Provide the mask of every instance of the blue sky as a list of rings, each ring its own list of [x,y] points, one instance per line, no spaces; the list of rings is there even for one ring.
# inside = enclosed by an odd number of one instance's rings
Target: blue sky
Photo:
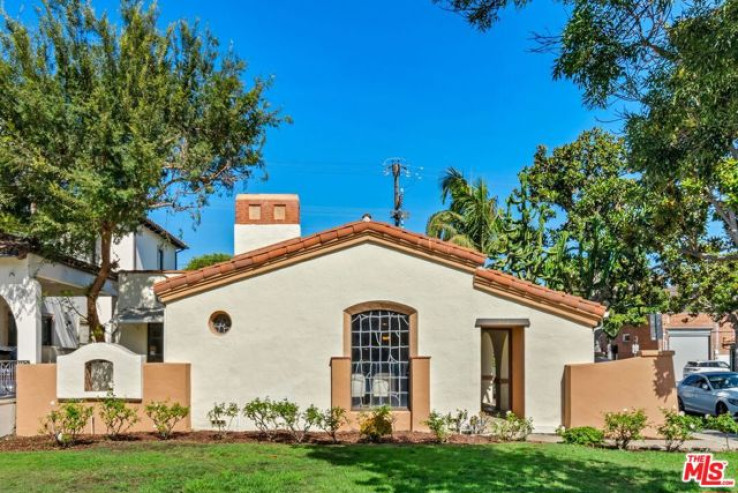
[[[392,205],[392,180],[381,172],[385,158],[403,156],[417,175],[406,183],[407,229],[423,231],[428,215],[442,207],[437,182],[444,169],[453,165],[473,177],[485,177],[495,194],[504,199],[517,183],[516,175],[531,159],[537,145],[557,146],[572,140],[582,131],[608,119],[608,113],[588,111],[581,103],[579,90],[569,82],[551,80],[552,56],[532,53],[531,32],[557,31],[565,20],[564,6],[544,0],[537,0],[521,12],[511,9],[490,33],[477,32],[456,15],[443,10],[429,0],[317,1],[291,0],[159,0],[163,23],[179,18],[198,19],[209,26],[226,47],[229,42],[249,64],[248,76],[274,77],[274,84],[267,97],[295,122],[269,133],[265,151],[269,180],[245,183],[236,192],[267,193],[297,193],[301,196],[303,233],[307,234],[358,219],[365,211],[386,222]],[[180,255],[180,266],[192,256],[215,251],[232,252],[233,196],[214,197],[195,229],[188,215],[155,214],[152,218],[183,238],[192,248]],[[30,7],[33,2],[4,2],[11,14]],[[116,1],[92,0],[99,10],[115,11]]]

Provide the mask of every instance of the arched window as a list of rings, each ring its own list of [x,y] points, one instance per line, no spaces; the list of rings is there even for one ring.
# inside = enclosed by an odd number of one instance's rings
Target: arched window
[[[409,383],[411,331],[410,315],[386,309],[378,309],[354,313],[351,317],[351,362],[352,368],[351,385],[352,407],[358,409],[387,405],[393,408],[408,408],[409,398]]]
[[[107,392],[113,390],[113,362],[101,359],[96,359],[85,362],[85,391],[92,392]]]

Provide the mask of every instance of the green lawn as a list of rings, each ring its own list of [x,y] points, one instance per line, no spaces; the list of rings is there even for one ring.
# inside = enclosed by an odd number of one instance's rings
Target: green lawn
[[[102,446],[87,449],[0,453],[0,491],[142,491],[383,491],[423,492],[428,491],[562,491],[579,492],[612,491],[638,492],[647,491],[697,491],[699,487],[680,483],[680,474],[684,455],[658,452],[626,452],[611,450],[596,450],[573,446],[547,444],[512,444],[461,446],[399,445],[297,446],[247,443],[217,444],[157,443],[119,443],[113,448]],[[717,455],[730,461],[730,476],[738,479],[738,452]]]

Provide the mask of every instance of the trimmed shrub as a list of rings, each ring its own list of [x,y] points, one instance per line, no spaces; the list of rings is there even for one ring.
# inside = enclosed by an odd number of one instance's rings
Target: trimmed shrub
[[[480,412],[479,414],[473,415],[469,417],[465,432],[469,434],[478,435],[485,434],[488,430],[491,420],[490,416]]]
[[[685,413],[666,409],[661,409],[664,416],[664,423],[657,428],[658,433],[663,436],[666,442],[665,446],[667,451],[675,451],[679,450],[685,441],[693,438],[693,433],[701,431],[703,427],[703,423],[700,418],[686,415]]]
[[[569,429],[561,428],[557,429],[557,434],[562,437],[564,443],[593,447],[599,447],[603,445],[605,436],[603,431],[591,426],[584,426],[580,427],[574,427]]]
[[[716,417],[708,415],[705,416],[705,428],[715,430],[721,432],[724,436],[726,443],[726,449],[730,451],[729,439],[729,435],[738,433],[738,424],[730,413],[724,413]]]
[[[75,443],[94,412],[92,407],[83,405],[78,401],[69,401],[59,405],[58,409],[49,412],[42,422],[42,426],[40,433],[49,435],[55,442],[59,446],[66,448]]]
[[[106,434],[109,439],[117,439],[139,421],[136,410],[128,406],[124,400],[117,398],[110,392],[106,397],[101,400],[99,404],[100,408],[98,413],[100,418],[106,426]]]
[[[311,405],[306,412],[301,412],[299,405],[286,399],[272,403],[273,412],[275,413],[278,425],[282,425],[290,434],[297,443],[301,443],[304,439],[311,428],[316,425],[319,418],[320,412],[316,407]]]
[[[445,418],[448,426],[449,430],[454,433],[459,434],[463,433],[467,426],[468,422],[468,411],[464,409],[457,409],[455,413],[448,413]]]
[[[337,433],[341,426],[348,423],[348,420],[346,416],[347,413],[345,409],[341,407],[333,407],[322,412],[313,406],[311,406],[307,411],[308,415],[313,414],[312,418],[315,422],[315,426],[327,433],[329,433],[334,443],[338,443]]]
[[[237,417],[240,411],[239,406],[233,402],[227,403],[215,403],[212,409],[207,414],[207,416],[210,421],[211,425],[217,429],[218,437],[222,438],[225,437],[232,424],[233,420]]]
[[[430,428],[430,430],[433,434],[437,443],[443,443],[447,441],[449,433],[447,417],[433,410],[429,415],[428,419],[422,423]]]
[[[393,418],[390,407],[385,405],[372,410],[370,413],[362,413],[360,416],[360,434],[362,438],[372,442],[379,442],[385,436],[392,435],[393,427]]]
[[[492,425],[492,434],[501,441],[524,441],[532,431],[533,427],[533,422],[532,418],[525,419],[516,415],[511,411],[507,411],[504,419],[495,420]]]
[[[276,429],[278,416],[274,408],[274,404],[267,396],[264,400],[257,398],[245,404],[243,411],[243,415],[252,421],[258,430],[270,440],[272,440]]]
[[[189,412],[189,407],[183,406],[179,403],[175,402],[170,405],[167,400],[164,402],[151,402],[145,406],[146,415],[153,421],[155,430],[161,439],[166,440],[170,438],[173,430],[177,423],[188,416]]]
[[[625,409],[620,412],[611,412],[605,413],[605,424],[604,431],[607,438],[613,439],[617,448],[626,449],[632,440],[637,440],[642,438],[642,432],[648,424],[648,419],[643,409],[637,409],[631,410]]]

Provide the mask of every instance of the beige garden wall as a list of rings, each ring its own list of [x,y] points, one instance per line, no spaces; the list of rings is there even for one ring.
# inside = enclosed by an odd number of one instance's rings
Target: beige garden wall
[[[21,365],[17,366],[16,432],[17,436],[30,436],[38,434],[43,418],[53,409],[58,407],[57,388],[57,364],[38,364],[36,365]],[[143,366],[143,396],[141,400],[129,402],[129,405],[137,410],[139,421],[130,431],[137,432],[153,432],[153,422],[144,414],[144,406],[150,402],[163,401],[178,402],[183,405],[190,405],[190,364],[146,363]],[[85,433],[105,433],[105,428],[96,413],[87,426]],[[175,427],[175,431],[189,431],[191,427],[189,416]],[[84,401],[94,406],[94,400]]]
[[[600,428],[604,425],[604,413],[609,412],[617,412],[626,409],[644,409],[651,424],[647,431],[650,436],[656,436],[655,427],[663,423],[661,408],[677,409],[677,396],[672,358],[674,353],[670,351],[642,351],[638,357],[595,364],[567,365],[565,375],[565,410],[564,423],[565,427],[592,426]]]
[[[593,329],[557,316],[477,290],[473,286],[473,274],[433,262],[380,245],[365,243],[169,303],[165,310],[164,359],[168,362],[190,362],[192,366],[192,425],[196,430],[210,427],[206,414],[214,402],[235,401],[241,404],[256,397],[288,398],[304,406],[312,404],[325,408],[331,405],[331,358],[343,355],[344,310],[356,304],[380,300],[403,304],[418,311],[418,356],[429,356],[430,408],[445,413],[462,407],[474,412],[480,410],[481,380],[481,334],[475,323],[478,318],[529,318],[531,326],[524,329],[525,414],[533,418],[537,431],[551,432],[562,423],[562,390],[565,364],[593,362]],[[208,319],[215,310],[230,313],[234,325],[227,335],[216,335],[209,329]]]

